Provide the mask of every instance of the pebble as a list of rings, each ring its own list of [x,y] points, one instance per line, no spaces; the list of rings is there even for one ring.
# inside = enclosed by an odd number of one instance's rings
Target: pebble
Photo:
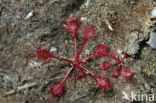
[[[150,45],[151,48],[156,49],[156,30],[155,30],[151,32],[150,33],[150,37],[148,42],[145,42]]]
[[[33,16],[34,12],[32,11],[31,11],[26,15],[25,20],[28,20]]]
[[[56,52],[57,50],[57,48],[55,47],[51,47],[50,50],[50,52]]]
[[[42,63],[34,61],[35,60],[31,60],[29,63],[30,68],[41,67]]]
[[[90,52],[87,48],[87,50],[85,50],[85,54],[90,54]]]
[[[81,21],[87,21],[87,17],[81,17]]]
[[[0,78],[2,81],[1,80],[0,85],[4,88],[16,88],[20,80],[20,75],[15,71],[10,70],[6,70],[0,69]]]
[[[155,18],[156,16],[156,8],[154,8],[151,12],[152,18]]]

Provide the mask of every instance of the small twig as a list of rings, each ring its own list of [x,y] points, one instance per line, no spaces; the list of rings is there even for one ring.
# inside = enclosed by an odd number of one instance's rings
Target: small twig
[[[59,2],[61,0],[53,0],[49,2],[49,6],[50,6],[56,2]]]
[[[38,82],[31,82],[33,83],[26,84],[22,86],[20,86],[15,89],[9,91],[3,94],[2,96],[7,96],[15,93],[16,92],[17,92],[23,89],[35,86],[37,83]]]
[[[105,20],[104,19],[105,23],[107,26],[109,30],[114,31],[114,30],[111,23],[106,19]]]
[[[3,6],[0,10],[0,17],[3,11],[3,9],[5,9]]]

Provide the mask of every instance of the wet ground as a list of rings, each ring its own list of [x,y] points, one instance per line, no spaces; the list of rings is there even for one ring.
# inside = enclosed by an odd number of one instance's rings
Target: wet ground
[[[131,103],[131,101],[122,99],[123,93],[124,91],[127,95],[131,95],[131,91],[142,94],[152,94],[156,93],[156,51],[150,48],[150,46],[146,43],[149,37],[149,33],[154,29],[151,20],[151,12],[156,4],[155,0],[36,0],[38,1],[30,0],[1,0],[0,3],[0,95],[0,103],[50,103],[52,102],[50,93],[48,92],[52,84],[57,83],[63,78],[70,65],[61,61],[54,61],[42,64],[33,54],[39,47],[48,48],[52,48],[55,53],[59,55],[70,59],[74,59],[74,41],[70,34],[64,29],[64,23],[67,17],[71,16],[78,17],[85,23],[93,24],[97,29],[98,36],[88,42],[82,53],[82,58],[91,55],[98,44],[105,43],[108,45],[109,49],[114,51],[121,57],[122,53],[127,53],[131,55],[131,58],[127,58],[124,62],[128,68],[133,70],[135,79],[134,83],[132,82],[128,82],[120,78],[118,79],[113,78],[106,73],[105,74],[113,83],[114,89],[114,93],[106,93],[97,89],[92,77],[88,76],[88,77],[78,81],[74,81],[74,75],[79,73],[73,70],[72,74],[66,83],[67,90],[63,97],[55,99],[55,103]],[[106,59],[96,59],[87,63],[86,67],[100,75],[104,74],[97,69],[100,63]],[[78,45],[82,45],[82,38],[79,38]],[[142,102],[136,102],[139,103],[149,103],[146,101]]]

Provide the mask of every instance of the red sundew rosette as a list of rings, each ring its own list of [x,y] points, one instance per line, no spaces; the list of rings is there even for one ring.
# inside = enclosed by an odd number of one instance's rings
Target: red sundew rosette
[[[49,92],[50,92],[53,98],[56,97],[61,97],[64,93],[65,92],[64,87],[64,82],[60,82],[59,84],[56,84],[52,86]]]
[[[109,51],[106,44],[99,44],[96,49],[96,55],[99,56],[106,56],[109,52]]]
[[[43,61],[45,61],[49,59],[53,58],[54,55],[47,49],[40,49],[36,51],[37,58]]]
[[[65,28],[70,32],[72,33],[75,38],[77,36],[77,32],[81,24],[81,23],[78,18],[74,19],[73,17],[69,17],[66,22],[65,24]]]
[[[96,76],[95,79],[96,79],[97,87],[101,90],[108,91],[112,89],[112,84],[110,80],[108,78],[104,77],[103,78],[98,76]]]

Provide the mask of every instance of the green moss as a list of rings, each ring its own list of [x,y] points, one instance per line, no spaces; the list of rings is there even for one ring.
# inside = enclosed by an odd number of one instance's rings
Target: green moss
[[[66,55],[67,53],[66,49],[65,51],[64,49],[62,52],[63,55]]]
[[[42,39],[45,38],[47,34],[45,32],[41,32],[37,35]]]
[[[30,5],[33,1],[34,0],[27,0],[27,4]]]
[[[155,60],[153,60],[152,64],[155,68],[156,66],[156,58]]]

